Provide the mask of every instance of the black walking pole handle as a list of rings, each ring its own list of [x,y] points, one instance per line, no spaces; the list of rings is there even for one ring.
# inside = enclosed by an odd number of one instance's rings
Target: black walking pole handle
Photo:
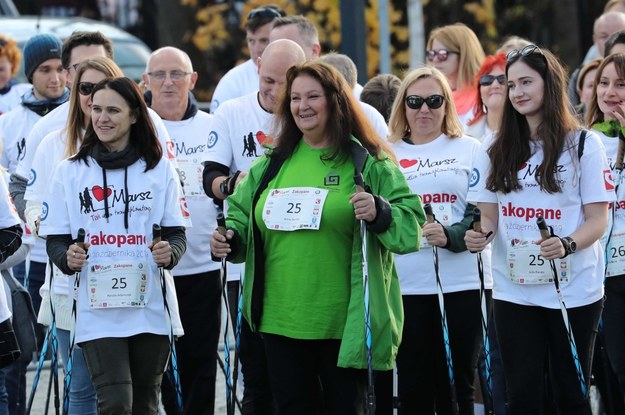
[[[481,213],[480,209],[476,207],[473,211],[473,230],[480,233],[482,232],[481,223]]]
[[[77,233],[76,244],[78,246],[82,249],[86,251],[85,242],[84,243],[86,234],[84,228],[79,228]]]
[[[156,224],[153,224],[152,230],[153,230],[153,246],[162,240],[162,236],[161,229],[160,225]]]
[[[540,232],[542,240],[546,240],[547,239],[551,236],[547,225],[543,217],[538,217],[537,222],[536,222]]]
[[[217,232],[225,237],[227,232],[226,224],[225,220],[225,216],[223,212],[219,212],[216,217],[217,223],[217,229],[216,227]],[[219,262],[223,259],[215,256],[214,256],[212,252],[211,253],[211,257],[212,261]]]
[[[225,217],[223,213],[219,212],[216,219],[217,221],[217,230],[221,235],[226,236],[227,229],[226,226]]]
[[[357,192],[362,192],[366,191],[365,188],[363,177],[361,173],[358,173],[354,175],[354,181],[356,185]]]
[[[435,219],[431,205],[428,203],[423,206],[424,211],[426,215],[426,219],[428,223],[434,223]]]

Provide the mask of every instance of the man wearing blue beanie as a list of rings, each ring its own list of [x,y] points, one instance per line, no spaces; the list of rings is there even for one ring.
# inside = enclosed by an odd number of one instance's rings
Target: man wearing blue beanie
[[[0,163],[8,169],[10,173],[14,172],[19,161],[25,157],[26,138],[34,125],[39,119],[69,99],[69,91],[66,87],[67,73],[61,62],[61,41],[57,37],[47,34],[39,34],[30,38],[26,43],[23,50],[25,74],[33,87],[22,96],[21,105],[0,116],[0,136],[4,136],[4,147]],[[8,395],[8,407],[10,415],[22,415],[26,402],[26,372],[27,366],[32,357],[23,355],[18,361],[2,369],[5,381],[0,387],[0,396],[5,388]],[[36,313],[41,301],[39,290],[44,281],[47,258],[44,242],[37,240],[30,252],[30,264],[28,276],[29,283],[28,287]],[[45,332],[43,326],[39,326],[37,335],[42,339]],[[15,276],[23,282],[23,273],[18,271]]]

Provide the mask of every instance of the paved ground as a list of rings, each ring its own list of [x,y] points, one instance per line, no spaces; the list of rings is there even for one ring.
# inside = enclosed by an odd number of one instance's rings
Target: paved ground
[[[43,415],[48,414],[55,415],[54,400],[54,393],[52,392],[49,404],[48,412],[46,412],[46,405],[50,375],[50,367],[47,361],[40,377],[32,408],[31,415]],[[223,372],[218,367],[216,390],[215,415],[226,415],[225,396],[225,384]],[[30,364],[27,376],[27,400],[30,393],[36,369],[36,365]],[[61,395],[59,398],[60,412],[61,414],[63,405],[62,388],[63,377],[62,368],[59,371],[59,387]],[[220,357],[223,358],[223,351],[220,351]],[[239,384],[238,391],[242,389]],[[164,414],[164,412],[161,408],[161,413]]]

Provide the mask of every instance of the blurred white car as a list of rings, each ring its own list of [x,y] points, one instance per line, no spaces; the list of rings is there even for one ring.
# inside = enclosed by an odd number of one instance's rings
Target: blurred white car
[[[63,40],[71,35],[75,31],[99,31],[109,38],[113,44],[115,62],[123,71],[126,76],[138,82],[142,81],[141,76],[145,69],[147,61],[151,53],[150,49],[143,41],[123,30],[109,24],[85,18],[73,17],[27,16],[8,17],[0,15],[0,33],[13,38],[21,48],[29,38],[39,33],[51,33]],[[27,82],[21,67],[17,76],[18,82]]]

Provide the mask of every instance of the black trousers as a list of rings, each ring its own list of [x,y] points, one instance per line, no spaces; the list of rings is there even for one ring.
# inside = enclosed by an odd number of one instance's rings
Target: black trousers
[[[366,370],[339,368],[337,364],[340,340],[300,340],[272,334],[263,334],[271,385],[280,415],[313,415],[317,413],[319,405],[319,385],[321,388],[327,414],[340,415],[364,415],[367,380]]]
[[[400,415],[422,414],[439,415],[452,414],[452,403],[449,374],[446,359],[438,297],[434,295],[403,295],[404,317],[404,325],[402,341],[399,350],[397,361],[399,387]],[[478,358],[481,347],[481,314],[479,290],[471,290],[444,294],[457,402],[461,415],[472,415],[474,411],[475,378]]]
[[[525,306],[499,300],[494,300],[495,321],[506,380],[509,410],[510,415],[542,414],[545,366],[547,367],[555,402],[560,415],[591,415],[589,401],[583,397],[575,367],[568,338],[560,309],[550,309],[534,306]],[[568,309],[568,314],[587,388],[588,388],[593,352],[598,325],[603,306],[603,299],[585,306]]]

